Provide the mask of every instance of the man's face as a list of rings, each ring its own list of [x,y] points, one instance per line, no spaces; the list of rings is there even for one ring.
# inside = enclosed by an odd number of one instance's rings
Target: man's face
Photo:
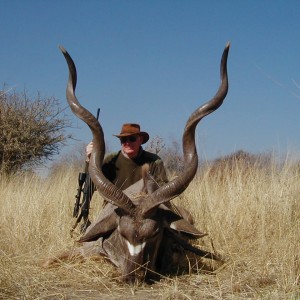
[[[141,136],[137,135],[133,135],[129,136],[120,138],[122,148],[122,152],[126,154],[129,158],[133,158],[137,156],[139,152],[139,150],[143,140]]]

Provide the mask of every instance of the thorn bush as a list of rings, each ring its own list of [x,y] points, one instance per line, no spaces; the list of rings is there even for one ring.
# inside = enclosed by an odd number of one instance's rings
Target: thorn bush
[[[31,168],[34,166],[39,165],[53,157],[53,155],[58,154],[61,147],[67,139],[71,137],[65,133],[65,129],[70,126],[70,122],[62,112],[58,101],[55,97],[41,98],[39,93],[35,99],[30,99],[25,92],[19,93],[11,91],[0,90],[0,133],[1,137],[0,142],[0,172],[8,174],[15,173],[22,170]]]

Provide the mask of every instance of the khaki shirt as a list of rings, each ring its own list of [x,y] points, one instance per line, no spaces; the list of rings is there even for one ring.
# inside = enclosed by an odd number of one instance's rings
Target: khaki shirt
[[[163,162],[159,156],[141,149],[138,156],[133,159],[127,158],[123,155],[121,151],[109,154],[105,158],[102,167],[103,174],[113,183],[119,188],[123,190],[127,189],[130,186],[138,181],[142,178],[142,166],[145,164],[149,164],[149,173],[153,176],[155,180],[160,186],[169,181],[168,180],[164,166]]]

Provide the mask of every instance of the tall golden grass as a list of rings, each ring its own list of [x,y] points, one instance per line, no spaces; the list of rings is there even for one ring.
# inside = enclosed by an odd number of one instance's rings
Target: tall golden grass
[[[72,215],[78,172],[72,165],[64,166],[52,176],[43,179],[33,174],[25,174],[8,178],[2,176],[0,180],[0,299],[146,299],[150,298],[165,299],[300,299],[300,168],[288,159],[280,166],[274,161],[264,168],[254,164],[250,166],[239,160],[229,166],[225,164],[213,170],[208,166],[195,179],[184,194],[174,201],[179,202],[193,213],[197,227],[210,235],[197,242],[200,247],[217,252],[226,258],[226,262],[212,274],[199,273],[166,278],[152,285],[144,285],[132,287],[121,284],[118,280],[118,270],[104,260],[77,262],[63,262],[54,268],[44,269],[40,267],[40,261],[74,245],[76,238],[70,236],[70,229],[74,222]],[[91,212],[94,217],[101,208],[101,198],[97,195],[93,198]]]

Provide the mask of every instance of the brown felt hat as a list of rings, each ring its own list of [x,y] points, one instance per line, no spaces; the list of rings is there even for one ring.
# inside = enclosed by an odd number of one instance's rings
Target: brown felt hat
[[[119,138],[134,135],[138,135],[143,137],[143,141],[142,144],[146,143],[149,139],[149,134],[146,132],[140,131],[140,126],[139,124],[127,123],[122,125],[121,133],[117,135],[113,135]]]

